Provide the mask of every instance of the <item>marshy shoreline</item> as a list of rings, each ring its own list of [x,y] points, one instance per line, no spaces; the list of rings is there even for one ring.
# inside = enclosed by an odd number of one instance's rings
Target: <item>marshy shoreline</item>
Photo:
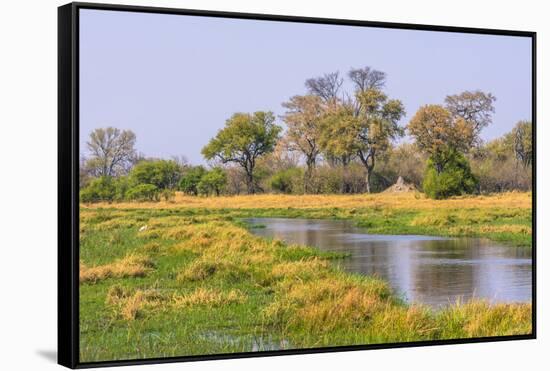
[[[290,196],[269,195],[204,198],[178,195],[174,202],[94,204],[81,205],[80,296],[81,361],[92,361],[238,352],[286,347],[299,348],[530,334],[532,330],[532,305],[528,303],[494,304],[480,300],[457,303],[437,311],[419,304],[407,304],[397,297],[386,281],[340,271],[330,261],[341,256],[313,248],[253,236],[241,220],[250,217],[269,217],[333,219],[349,219],[379,234],[413,234],[459,236],[480,236],[528,248],[531,244],[531,193],[510,193],[491,196],[467,197],[441,201],[419,199],[418,195]]]

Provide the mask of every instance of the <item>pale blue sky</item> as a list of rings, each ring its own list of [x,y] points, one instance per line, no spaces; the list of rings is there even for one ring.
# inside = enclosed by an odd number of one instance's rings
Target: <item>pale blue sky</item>
[[[133,130],[137,136],[137,149],[149,157],[185,156],[193,163],[205,163],[199,151],[234,112],[252,112],[258,110],[271,110],[280,116],[284,111],[280,104],[293,95],[305,93],[304,80],[337,70],[344,74],[352,67],[370,66],[388,73],[386,92],[404,103],[408,115],[400,123],[404,126],[420,106],[429,103],[442,103],[446,95],[477,89],[493,93],[497,98],[493,124],[482,132],[483,139],[495,138],[510,130],[518,120],[531,119],[531,39],[522,37],[483,35],[262,21],[83,9],[80,13],[80,109],[81,151],[86,154],[85,141],[93,128],[110,126]]]

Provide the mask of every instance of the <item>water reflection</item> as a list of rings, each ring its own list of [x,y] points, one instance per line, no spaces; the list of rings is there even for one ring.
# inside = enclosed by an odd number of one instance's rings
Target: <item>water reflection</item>
[[[446,305],[459,299],[484,298],[494,302],[515,302],[531,300],[531,253],[529,249],[503,246],[489,240],[472,238],[451,239],[438,237],[402,235],[398,236],[384,235],[369,235],[366,230],[354,226],[352,222],[346,221],[270,218],[248,219],[250,223],[266,226],[262,228],[253,229],[252,233],[265,237],[278,238],[291,243],[314,246],[324,251],[348,252],[353,255],[349,258],[343,259],[338,263],[347,271],[369,275],[375,275],[388,281],[397,292],[402,294],[405,299],[412,302],[419,302],[434,306]]]

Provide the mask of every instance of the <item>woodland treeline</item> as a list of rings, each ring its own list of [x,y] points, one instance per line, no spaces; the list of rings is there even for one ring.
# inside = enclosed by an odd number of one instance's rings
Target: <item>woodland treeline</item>
[[[227,119],[224,127],[201,149],[208,166],[189,164],[184,157],[165,159],[146,158],[135,150],[136,136],[131,130],[123,130],[111,127],[94,129],[87,142],[89,157],[81,158],[80,171],[81,198],[83,202],[106,201],[172,199],[177,190],[193,195],[250,194],[265,192],[295,194],[343,194],[381,192],[394,183],[399,175],[432,198],[440,199],[462,194],[487,193],[532,189],[532,124],[528,121],[519,121],[510,132],[486,143],[480,137],[481,131],[493,123],[495,97],[490,93],[479,91],[467,91],[442,98],[443,104],[428,104],[420,107],[408,123],[400,125],[406,111],[401,101],[385,94],[386,73],[368,67],[350,70],[344,77],[338,71],[305,81],[306,94],[294,96],[282,104],[286,112],[279,118],[271,112],[236,113]],[[352,86],[348,92],[344,86]]]

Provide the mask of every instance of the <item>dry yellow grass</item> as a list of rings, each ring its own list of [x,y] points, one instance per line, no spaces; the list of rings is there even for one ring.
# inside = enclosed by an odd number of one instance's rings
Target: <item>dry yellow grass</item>
[[[380,281],[373,281],[368,283],[364,281],[355,281],[339,276],[306,280],[298,280],[286,279],[277,286],[277,295],[275,301],[268,305],[263,312],[264,317],[269,323],[287,326],[296,326],[308,330],[327,332],[337,329],[357,326],[367,320],[376,312],[391,304],[390,290],[387,284]]]
[[[118,285],[115,285],[110,287],[106,297],[105,303],[115,309],[115,315],[127,321],[132,321],[142,316],[149,311],[167,310],[170,308],[180,309],[199,305],[213,307],[237,303],[244,303],[248,297],[244,293],[237,289],[232,289],[228,291],[222,291],[214,289],[202,288],[197,288],[196,290],[186,294],[179,294],[167,295],[156,289],[143,289],[131,290],[125,289]]]
[[[178,307],[187,307],[197,305],[204,305],[212,307],[229,304],[238,303],[243,303],[248,298],[239,289],[233,289],[227,292],[212,289],[198,288],[194,292],[184,295],[174,295],[172,299],[175,306]]]
[[[164,304],[169,298],[165,295],[161,294],[158,290],[151,289],[143,290],[139,289],[132,293],[129,292],[118,285],[114,285],[108,291],[106,300],[106,304],[117,307],[117,313],[124,319],[128,321],[135,320],[142,313],[145,308],[157,308]]]
[[[327,268],[329,265],[328,261],[315,258],[313,259],[296,261],[294,262],[285,262],[274,265],[271,272],[273,278],[278,279],[310,279],[314,277],[320,277],[327,273]]]
[[[181,272],[177,275],[177,279],[181,281],[201,281],[207,278],[216,274],[216,273],[233,272],[237,270],[237,266],[229,262],[221,261],[207,261],[200,259],[193,262]]]
[[[456,328],[460,328],[462,337],[469,337],[514,335],[521,334],[530,333],[532,329],[531,323],[532,307],[530,303],[516,304],[507,304],[505,303],[493,304],[483,300],[477,300],[464,303],[458,302],[447,308],[439,314],[439,319],[441,323],[447,324],[447,326],[442,326],[444,332],[442,336],[448,336],[445,331],[456,335]]]
[[[412,341],[419,338],[430,339],[440,330],[440,326],[437,322],[433,312],[424,306],[418,305],[413,305],[408,307],[398,306],[387,306],[373,314],[370,325],[370,331],[388,334],[387,341],[391,342],[404,341]]]
[[[153,268],[153,263],[149,258],[141,255],[131,254],[123,258],[107,264],[90,267],[86,266],[82,261],[80,264],[79,278],[81,283],[89,282],[94,283],[100,280],[111,278],[138,277],[142,277]]]
[[[513,192],[489,195],[456,197],[448,200],[432,200],[419,193],[387,194],[388,193],[352,195],[277,195],[271,194],[210,197],[203,197],[187,196],[178,191],[173,202],[133,202],[84,204],[82,208],[105,208],[105,207],[130,209],[141,208],[157,208],[161,209],[182,208],[227,208],[231,209],[276,208],[363,208],[372,207],[410,209],[467,208],[471,207],[482,208],[531,208],[532,198],[531,193]]]

